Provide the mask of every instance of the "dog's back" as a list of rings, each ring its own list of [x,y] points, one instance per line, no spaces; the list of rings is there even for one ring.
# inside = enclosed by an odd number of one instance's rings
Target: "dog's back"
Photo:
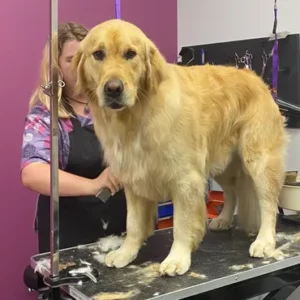
[[[190,131],[184,134],[195,134],[195,138],[203,137],[198,142],[207,144],[211,164],[218,163],[218,157],[224,156],[225,152],[232,154],[237,151],[242,151],[243,143],[251,143],[251,147],[256,149],[256,151],[272,151],[277,148],[286,145],[287,139],[285,129],[284,117],[281,116],[279,109],[272,96],[266,84],[253,71],[245,69],[238,69],[234,67],[208,65],[187,67],[170,65],[173,70],[174,79],[179,87],[181,103],[183,112],[182,117],[185,121],[189,120],[194,124],[190,124]],[[198,131],[198,137],[196,132],[192,132],[197,129]],[[254,141],[251,137],[255,137]]]

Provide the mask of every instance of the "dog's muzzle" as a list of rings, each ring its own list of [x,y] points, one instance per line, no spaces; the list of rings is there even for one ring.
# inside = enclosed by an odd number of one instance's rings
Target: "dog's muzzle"
[[[123,98],[123,96],[124,86],[122,81],[118,79],[111,79],[106,82],[104,86],[104,91],[105,105],[111,108],[112,109],[119,109],[124,107]]]

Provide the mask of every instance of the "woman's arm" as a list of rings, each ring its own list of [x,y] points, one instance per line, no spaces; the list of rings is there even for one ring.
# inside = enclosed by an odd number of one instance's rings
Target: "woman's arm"
[[[94,180],[81,177],[59,170],[59,196],[84,196],[95,195],[101,188],[101,183],[95,179]],[[46,163],[38,162],[34,162],[25,166],[22,170],[21,175],[21,179],[24,186],[29,189],[35,192],[46,195],[50,195],[50,165]]]
[[[80,196],[93,196],[97,194],[102,188],[107,187],[111,190],[112,194],[116,193],[122,188],[117,180],[117,179],[112,176],[108,167],[95,179],[89,179],[68,173],[62,170],[58,170],[58,174],[59,178],[58,182],[59,186],[59,196],[63,197]],[[46,195],[50,196],[50,165],[45,163],[39,162],[34,162],[24,167],[21,173],[21,179],[24,186],[29,189],[35,192]]]
[[[23,138],[21,168],[21,180],[24,186],[35,192],[46,195],[50,195],[51,180],[50,176],[50,158],[51,154],[50,147],[50,120],[49,111],[42,106],[37,106],[26,116]],[[77,176],[63,171],[66,161],[64,161],[64,155],[62,147],[62,143],[60,143],[59,156],[59,162],[60,168],[58,172],[59,178],[59,196],[89,196],[96,195],[102,188],[107,187],[111,190],[112,194],[114,194],[120,189],[120,185],[116,179],[111,175],[108,168],[103,171],[96,179],[89,179]]]
[[[50,195],[50,159],[51,155],[50,144],[50,114],[46,107],[40,105],[33,108],[26,117],[25,122],[23,137],[21,164],[21,180],[24,186],[35,192],[47,195]],[[59,136],[60,134],[59,153],[59,163],[60,167],[59,172],[59,196],[76,196],[95,195],[101,188],[101,182],[77,176],[63,171],[66,161],[64,161],[64,155],[62,147],[62,132],[60,127]]]

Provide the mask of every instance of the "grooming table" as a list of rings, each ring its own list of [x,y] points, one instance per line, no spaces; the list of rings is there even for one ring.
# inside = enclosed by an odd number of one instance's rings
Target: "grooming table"
[[[284,256],[268,259],[260,259],[250,258],[248,252],[249,246],[255,237],[249,237],[235,228],[225,232],[208,232],[198,250],[193,255],[191,268],[187,274],[175,277],[159,277],[157,271],[158,265],[168,254],[172,241],[172,230],[168,229],[157,231],[142,248],[136,261],[123,269],[112,269],[106,267],[94,259],[92,254],[97,244],[93,244],[67,249],[60,251],[60,264],[67,265],[82,260],[93,264],[100,272],[100,279],[98,283],[88,283],[81,286],[74,286],[64,287],[65,291],[76,300],[135,299],[139,300],[146,299],[162,299],[167,300],[185,299],[197,295],[199,295],[190,299],[215,300],[236,300],[245,299],[266,293],[270,293],[267,299],[285,299],[300,285],[300,241],[296,242],[294,237],[298,232],[296,228],[277,223],[277,248],[281,247]],[[42,259],[49,259],[49,253],[31,256],[31,264],[34,269]],[[50,271],[46,268],[39,272],[43,276],[48,276]]]

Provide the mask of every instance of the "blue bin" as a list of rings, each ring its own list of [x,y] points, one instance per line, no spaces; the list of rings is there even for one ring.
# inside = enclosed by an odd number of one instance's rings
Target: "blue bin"
[[[164,203],[160,204],[159,203],[158,210],[158,219],[163,218],[169,217],[173,216],[173,203],[169,201],[169,202]]]

